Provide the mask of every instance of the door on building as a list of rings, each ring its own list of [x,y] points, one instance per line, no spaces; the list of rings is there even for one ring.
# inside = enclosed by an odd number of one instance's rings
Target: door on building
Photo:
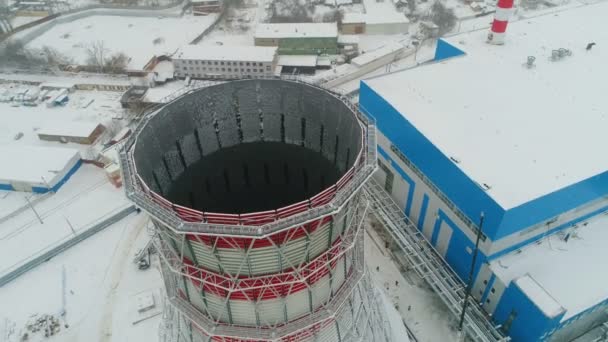
[[[440,229],[435,247],[441,256],[445,257],[445,255],[449,246],[449,243],[451,239],[453,231],[449,224],[442,222],[440,226]]]
[[[380,183],[384,186],[384,188],[388,193],[392,195],[393,186],[394,180],[394,174],[390,169],[389,167],[385,165],[382,161],[378,160],[379,167],[381,170],[385,175],[384,180],[384,184]]]
[[[502,326],[503,330],[506,334],[508,334],[512,325],[513,322],[517,316],[517,312],[514,310],[512,310],[505,322]]]

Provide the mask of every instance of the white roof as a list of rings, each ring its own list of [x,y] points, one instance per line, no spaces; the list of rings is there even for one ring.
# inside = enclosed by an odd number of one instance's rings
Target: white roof
[[[564,312],[564,308],[539,284],[529,275],[527,274],[514,281],[517,286],[529,297],[534,304],[538,308],[544,313],[546,317],[552,318],[557,316]]]
[[[483,30],[450,37],[448,42],[466,51],[468,55],[368,80],[367,84],[381,94],[446,155],[460,160],[458,167],[479,184],[486,183],[492,188],[487,193],[506,210],[608,170],[608,158],[600,158],[608,144],[608,116],[606,109],[605,77],[608,73],[608,31],[605,26],[605,14],[608,10],[608,3],[595,4],[509,24],[504,47],[486,44],[487,31]],[[551,49],[566,48],[572,50],[572,55],[556,62],[550,61]],[[536,56],[536,67],[529,69],[523,65],[529,55]],[[592,50],[586,51],[586,44],[592,41],[598,43]]]
[[[257,25],[255,36],[257,38],[274,38],[272,39],[281,38],[329,38],[338,36],[337,23],[288,23],[266,24],[261,23]]]
[[[596,304],[608,298],[608,272],[603,272],[608,255],[606,244],[608,240],[608,212],[590,219],[587,224],[579,223],[577,229],[571,228],[566,230],[562,233],[550,236],[540,244],[530,244],[519,252],[514,252],[491,261],[490,267],[497,277],[506,284],[525,275],[532,277],[544,290],[545,294],[540,293],[532,288],[523,286],[517,281],[518,286],[547,312],[555,312],[556,307],[547,297],[553,298],[557,304],[567,310],[563,320],[567,319]],[[570,234],[568,241],[564,241],[565,234]]]
[[[346,12],[348,13],[344,13],[342,21],[343,24],[364,23],[365,21],[365,14],[356,12]]]
[[[229,46],[225,45],[221,46],[208,44],[209,45],[188,45],[181,47],[173,57],[175,59],[209,60],[249,61],[266,62],[273,62],[277,48],[275,47],[247,46]]]
[[[35,133],[39,134],[55,136],[78,137],[89,137],[97,127],[101,123],[97,122],[75,122],[67,121],[65,122],[56,122],[49,126],[40,129]]]
[[[277,64],[283,66],[294,66],[315,67],[317,64],[317,56],[313,55],[280,55]]]
[[[403,45],[399,43],[393,42],[374,50],[365,53],[351,60],[352,64],[360,67],[378,59],[386,56],[392,53],[394,53],[404,49]]]
[[[360,40],[358,35],[342,35],[342,34],[338,36],[338,43],[343,44],[359,44],[359,42]]]
[[[2,162],[2,167],[0,167],[0,182],[23,182],[33,184],[45,184],[45,182],[53,186],[58,180],[62,176],[59,172],[64,170],[75,156],[79,156],[78,150],[69,148],[29,146],[7,145],[5,146],[0,146],[0,159]]]
[[[365,8],[365,22],[372,25],[379,24],[404,23],[410,23],[404,13],[397,11],[393,2],[389,1],[363,0]]]

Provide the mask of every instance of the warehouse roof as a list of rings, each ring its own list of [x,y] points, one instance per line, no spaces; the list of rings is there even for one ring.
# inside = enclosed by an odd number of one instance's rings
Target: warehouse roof
[[[25,146],[5,145],[7,146],[0,146],[0,158],[2,161],[2,167],[0,167],[0,183],[22,182],[32,184],[44,184],[46,182],[52,186],[61,175],[58,172],[63,170],[75,156],[79,154],[78,150],[69,148],[51,147]]]
[[[207,60],[247,61],[272,62],[276,54],[277,47],[245,46],[229,46],[225,45],[221,46],[215,45],[185,45],[179,49],[173,58],[178,59]]]
[[[337,38],[338,34],[337,23],[278,23],[276,24],[258,24],[255,34],[255,38],[270,38],[274,39],[279,38]]]
[[[317,55],[283,55],[279,57],[277,64],[283,66],[309,67],[316,67],[317,63]]]
[[[504,208],[509,209],[601,173],[608,171],[608,158],[600,158],[608,145],[608,109],[606,105],[605,76],[608,72],[608,32],[605,28],[604,13],[608,12],[608,3],[598,3],[561,12],[511,23],[507,30],[506,44],[502,47],[486,44],[487,31],[483,30],[457,35],[447,39],[448,43],[465,51],[467,55],[367,80],[366,84],[384,98],[444,154],[459,161],[458,167],[477,183],[490,185],[487,194]],[[555,61],[551,60],[552,50],[560,48],[569,49],[572,54]],[[527,56],[536,56],[535,67],[526,67]],[[597,43],[591,50],[585,50],[589,42]]]
[[[70,137],[89,137],[95,130],[100,124],[99,122],[56,122],[49,126],[39,129],[36,133],[39,135],[59,136]]]
[[[506,284],[514,280],[522,291],[531,298],[534,303],[549,316],[556,314],[561,306],[567,310],[562,320],[566,320],[586,309],[592,307],[608,297],[608,272],[599,271],[606,268],[604,264],[608,257],[608,249],[605,245],[608,240],[608,211],[580,224],[557,234],[550,236],[539,244],[531,244],[519,251],[513,252],[492,261],[489,266],[499,279]],[[519,279],[526,276],[533,278],[538,284],[542,291],[538,287],[521,285]]]

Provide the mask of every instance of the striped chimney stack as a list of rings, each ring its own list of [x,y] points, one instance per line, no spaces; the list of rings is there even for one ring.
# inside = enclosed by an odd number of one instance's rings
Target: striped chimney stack
[[[513,10],[514,0],[498,0],[494,20],[492,24],[490,32],[488,35],[488,43],[499,45],[504,45],[505,33],[508,23],[509,18]]]

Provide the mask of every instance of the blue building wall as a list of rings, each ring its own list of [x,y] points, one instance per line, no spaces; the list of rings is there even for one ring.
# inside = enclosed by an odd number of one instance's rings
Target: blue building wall
[[[82,165],[82,160],[78,160],[74,166],[67,172],[65,176],[61,179],[53,186],[49,189],[48,187],[32,187],[32,193],[45,193],[50,191],[57,192],[67,181]],[[0,190],[15,191],[11,184],[0,184]]]
[[[484,233],[493,241],[506,237],[536,224],[544,222],[560,214],[600,198],[608,193],[608,171],[528,202],[517,207],[505,210],[440,151],[406,119],[407,113],[400,113],[365,83],[361,81],[360,92],[360,108],[362,112],[375,119],[379,130],[393,144],[472,221],[476,221],[482,211],[485,215]],[[568,322],[584,316],[594,308],[589,308],[579,315],[560,323],[563,314],[558,317],[548,318],[526,296],[515,284],[511,283],[500,297],[493,318],[498,324],[504,324],[512,311],[517,313],[508,333],[515,341],[538,341],[550,335],[550,333],[565,326]],[[437,215],[428,215],[429,198],[432,194],[418,193],[419,208],[412,214],[417,215],[417,223],[420,229],[432,219],[433,228],[429,238],[436,248],[440,229],[443,222],[453,230],[444,257],[457,274],[465,281],[468,275],[474,244],[452,220],[442,210],[438,210]],[[497,253],[489,256],[480,253],[474,269],[474,279],[484,263],[537,240],[539,236],[549,234],[568,227],[606,210],[604,207],[531,237]],[[412,213],[411,206],[416,184],[387,152],[379,146],[379,153],[402,178],[409,186],[406,205],[404,210],[408,216]],[[436,52],[436,61],[464,54],[465,52],[452,50],[447,42],[439,41]],[[488,297],[492,284],[496,277],[492,275],[481,297],[482,303]],[[607,305],[608,301],[604,301],[602,305]]]
[[[0,190],[2,190],[13,191],[14,189],[11,184],[1,184],[0,182]]]
[[[360,87],[360,105],[362,111],[376,120],[378,129],[426,175],[471,221],[475,222],[482,211],[486,214],[484,232],[491,240],[495,241],[549,219],[557,215],[599,198],[608,194],[608,171],[528,202],[506,211],[438,149],[406,119],[407,113],[400,113],[366,84],[363,80]]]
[[[553,329],[557,328],[561,319],[564,315],[564,313],[552,318],[546,317],[544,313],[524,294],[513,281],[505,291],[494,313],[494,320],[508,329],[508,334],[514,342],[524,341],[526,342],[541,341],[544,335],[549,333]],[[507,322],[511,313],[515,313],[516,315],[511,324],[510,328],[504,326]]]
[[[533,200],[517,207],[508,210],[505,214],[496,235],[496,239],[502,238],[534,224],[548,220],[564,212],[582,205],[608,194],[608,171],[607,171]]]
[[[381,97],[363,81],[360,87],[360,110],[376,120],[378,129],[402,152],[448,197],[455,203],[471,221],[476,222],[481,212],[485,213],[485,222],[484,233],[491,238],[495,236],[505,211],[466,175],[448,158],[440,151],[400,113]]]
[[[448,43],[442,39],[438,39],[437,42],[434,58],[435,62],[453,57],[460,56],[465,54],[465,52],[452,45]]]

